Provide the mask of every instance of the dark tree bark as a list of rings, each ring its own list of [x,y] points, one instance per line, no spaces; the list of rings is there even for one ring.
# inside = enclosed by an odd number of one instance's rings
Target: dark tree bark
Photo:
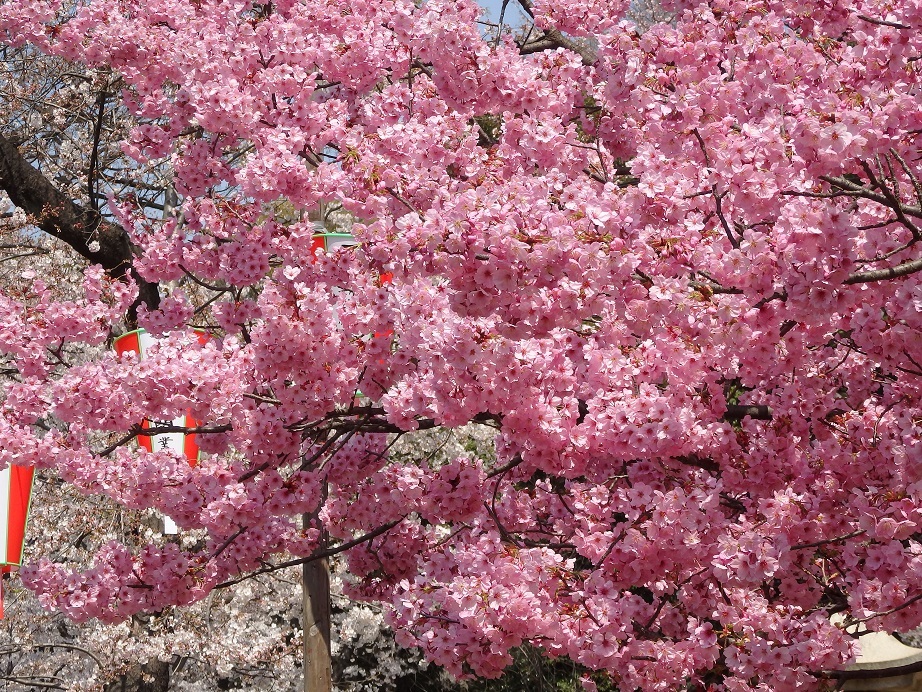
[[[104,692],[167,692],[170,684],[170,662],[154,660],[145,664],[132,666],[127,673],[123,674],[119,679],[107,685]]]
[[[98,211],[79,205],[61,191],[25,159],[14,142],[0,135],[0,188],[6,191],[12,203],[27,213],[39,229],[66,243],[88,261],[101,265],[110,276],[121,279],[130,276],[138,286],[139,296],[128,317],[129,322],[136,322],[136,308],[142,303],[153,309],[160,304],[157,284],[143,280],[132,267],[133,251],[128,235],[121,227],[105,220]],[[98,250],[90,250],[91,241],[99,243]]]
[[[152,659],[143,663],[131,665],[126,672],[105,686],[105,692],[168,692],[170,687],[171,667],[171,662]],[[137,615],[132,618],[132,633],[135,638],[141,639],[147,635],[150,619],[157,616],[145,615]]]

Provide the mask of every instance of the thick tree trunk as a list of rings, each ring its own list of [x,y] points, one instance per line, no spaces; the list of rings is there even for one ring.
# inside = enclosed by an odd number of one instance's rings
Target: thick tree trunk
[[[131,665],[128,670],[117,679],[105,686],[105,692],[168,692],[170,685],[171,662],[152,659],[147,662]],[[132,618],[132,637],[139,640],[149,635],[149,621],[156,616],[144,615],[137,615]]]
[[[152,660],[145,664],[132,666],[127,673],[123,674],[119,679],[106,686],[105,692],[168,692],[170,684],[170,663],[157,660]]]

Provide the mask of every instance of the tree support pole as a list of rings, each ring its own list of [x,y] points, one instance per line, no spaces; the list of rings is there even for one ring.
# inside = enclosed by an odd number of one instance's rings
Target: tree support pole
[[[304,692],[332,692],[331,627],[331,607],[329,557],[311,561],[303,564],[303,621],[304,671]],[[327,533],[323,530],[317,550],[322,552],[327,546]],[[303,515],[305,529],[309,526],[311,520],[310,515]]]

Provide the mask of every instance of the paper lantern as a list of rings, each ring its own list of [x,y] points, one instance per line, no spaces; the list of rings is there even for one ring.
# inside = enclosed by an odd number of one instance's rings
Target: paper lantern
[[[334,233],[318,232],[313,237],[312,249],[315,253],[318,249],[330,252],[339,248],[351,247],[358,244],[353,235],[348,233]],[[382,285],[388,284],[392,278],[391,272],[385,272],[380,275],[380,280]]]
[[[138,436],[138,443],[148,451],[171,451],[184,455],[192,467],[198,463],[199,451],[195,434],[178,432]],[[113,344],[117,354],[121,355],[127,352],[132,352],[138,354],[139,359],[143,359],[150,347],[157,343],[157,339],[141,328],[118,337]],[[172,420],[164,421],[145,420],[141,422],[142,428],[173,426],[191,428],[197,427],[199,423],[189,415],[182,415]],[[164,534],[177,534],[179,529],[169,517],[164,516]],[[197,330],[200,343],[205,343],[209,338],[206,332]]]
[[[341,247],[350,247],[356,245],[357,243],[353,235],[346,233],[330,233],[322,232],[314,235],[312,248],[316,253],[316,250],[321,249],[328,252]]]
[[[0,572],[9,572],[21,565],[24,541],[34,475],[34,468],[12,465],[0,472],[0,525]],[[0,579],[0,618],[3,617],[2,579]]]

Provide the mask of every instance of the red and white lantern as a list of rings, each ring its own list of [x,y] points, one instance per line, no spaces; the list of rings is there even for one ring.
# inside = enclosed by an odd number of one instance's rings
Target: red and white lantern
[[[34,473],[34,468],[12,465],[0,472],[0,525],[0,572],[8,573],[21,565],[26,527],[30,504]],[[0,586],[0,618],[3,614],[2,586]]]
[[[149,451],[172,451],[185,456],[191,466],[195,466],[199,458],[199,449],[194,434],[179,433],[162,433],[151,435],[139,435],[138,440],[140,445]],[[121,355],[127,352],[132,352],[138,354],[139,359],[143,359],[150,348],[157,343],[157,339],[141,328],[118,337],[113,344],[117,354]],[[183,415],[169,421],[158,421],[146,420],[142,421],[142,428],[174,426],[179,427],[193,428],[198,426],[198,421],[188,415]],[[164,515],[164,534],[178,534],[178,528],[173,520]],[[208,337],[206,332],[199,332],[199,341],[204,344]]]
[[[353,235],[346,233],[330,233],[322,232],[314,235],[312,247],[315,253],[319,249],[329,252],[342,247],[350,247],[356,245],[357,243]]]
[[[348,233],[335,233],[319,232],[313,236],[313,243],[312,247],[313,251],[322,250],[326,252],[331,252],[340,248],[352,247],[358,244],[353,235]],[[386,284],[390,282],[392,278],[392,273],[386,272],[380,275],[381,285]]]

